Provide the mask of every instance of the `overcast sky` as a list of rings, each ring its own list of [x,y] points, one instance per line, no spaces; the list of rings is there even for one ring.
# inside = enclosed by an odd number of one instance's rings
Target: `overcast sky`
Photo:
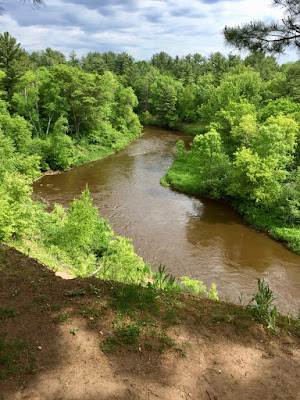
[[[154,53],[165,51],[173,56],[177,55],[181,56],[197,52],[207,56],[212,52],[220,51],[226,54],[233,50],[225,46],[222,31],[225,25],[232,26],[255,19],[262,19],[266,21],[281,18],[281,9],[271,7],[272,0],[119,0],[46,0],[46,7],[34,8],[17,0],[5,0],[3,14],[0,18],[0,26],[1,32],[7,31],[21,42],[23,48],[30,52],[50,47],[59,50],[67,55],[74,49],[79,56],[85,55],[89,51],[97,51],[102,52],[109,51],[120,52],[124,51],[134,56],[136,60],[149,60]],[[297,54],[294,52],[278,59],[280,63],[298,59]]]

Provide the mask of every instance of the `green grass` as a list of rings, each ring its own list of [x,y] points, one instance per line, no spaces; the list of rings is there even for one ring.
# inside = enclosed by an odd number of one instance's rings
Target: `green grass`
[[[81,289],[71,290],[73,291],[65,290],[63,293],[64,295],[69,297],[84,296],[86,295],[86,290],[83,288],[79,288]]]
[[[110,336],[102,342],[99,343],[99,348],[104,351],[109,353],[113,353],[121,344],[119,340],[116,336]]]
[[[110,294],[111,298],[109,305],[119,312],[130,315],[132,312],[139,311],[145,311],[153,314],[158,311],[158,301],[157,303],[158,296],[155,290],[151,288],[146,288],[136,285],[122,285],[120,288],[120,285],[116,285],[111,288]]]
[[[89,290],[90,294],[98,295],[96,296],[99,297],[101,292],[101,288],[99,288],[91,284],[90,285]]]
[[[59,323],[67,321],[71,318],[70,314],[66,313],[68,312],[64,312],[60,314],[56,317],[55,316],[55,321],[57,322],[61,322]]]
[[[201,194],[201,183],[198,178],[198,174],[197,165],[189,159],[187,153],[180,158],[181,159],[176,160],[168,171],[165,177],[165,181],[173,187],[179,190],[188,194],[194,195]]]
[[[91,318],[97,318],[101,317],[102,313],[101,310],[98,309],[93,306],[89,306],[91,307],[87,307],[82,310],[82,314],[86,317]]]
[[[111,146],[96,145],[78,146],[78,153],[76,161],[74,165],[79,165],[83,164],[104,158],[112,154],[125,148],[133,139],[130,135],[123,135]]]
[[[178,310],[175,308],[168,308],[166,311],[165,316],[164,314],[164,319],[166,322],[167,327],[181,323],[178,317]]]
[[[189,123],[177,122],[174,128],[177,130],[178,130],[187,134],[193,135],[195,136],[205,132],[206,123],[201,122]]]
[[[118,327],[117,330],[116,334],[121,343],[123,343],[127,345],[131,345],[137,343],[137,341],[141,332],[141,328],[139,324],[135,323],[130,323],[127,325]]]
[[[94,147],[90,146],[82,150],[81,151],[78,156],[75,166],[78,165],[84,164],[90,162],[106,157],[115,152],[115,150],[111,148],[102,146]]]
[[[228,321],[229,319],[230,318],[226,315],[218,314],[220,315],[216,314],[213,314],[211,318],[212,322],[217,323],[223,322],[224,321]]]
[[[168,187],[170,186],[168,182],[167,181],[166,176],[163,176],[160,180],[160,184],[164,187]]]
[[[55,303],[51,305],[50,306],[50,310],[53,311],[58,311],[65,307],[67,303],[66,302],[63,302],[59,303]]]
[[[167,127],[167,126],[161,124],[155,116],[150,116],[150,113],[148,118],[145,119],[143,115],[142,114],[138,116],[141,122],[141,123],[147,126],[155,126],[167,129],[171,129],[183,132],[184,133],[195,136],[204,132],[207,124],[202,122],[194,122],[194,123],[178,121],[176,122],[175,126],[171,127]]]
[[[135,350],[137,349],[137,345],[140,335],[142,331],[142,326],[138,323],[130,321],[127,321],[115,327],[115,331],[114,335],[110,336],[103,341],[99,343],[100,349],[111,353],[122,347],[126,347],[128,349]]]
[[[175,341],[167,334],[165,330],[162,331],[157,334],[159,342],[158,349],[159,352],[162,353],[168,349],[170,349],[175,345]]]
[[[31,371],[35,368],[35,358],[31,349],[27,342],[19,340],[11,341],[5,340],[2,338],[0,338],[0,380],[3,380],[7,378],[12,376],[25,374]]]
[[[274,238],[278,240],[287,242],[287,246],[292,250],[297,253],[300,254],[300,226],[293,226],[289,227],[274,227],[269,230],[270,235]]]
[[[35,302],[40,303],[45,303],[47,299],[46,297],[47,296],[42,294],[37,296],[36,296],[33,298]]]
[[[167,334],[165,329],[180,322],[179,321],[177,300],[170,300],[177,294],[163,293],[158,292],[151,287],[146,288],[136,285],[117,285],[110,287],[108,306],[115,311],[115,317],[112,323],[114,331],[114,333],[100,343],[100,348],[108,352],[113,352],[120,348],[125,347],[131,350],[137,350],[142,347],[160,352],[162,352],[174,346],[174,342]],[[168,305],[167,309],[164,308]]]
[[[0,320],[3,320],[8,318],[15,317],[17,315],[14,309],[12,308],[6,308],[0,307]]]

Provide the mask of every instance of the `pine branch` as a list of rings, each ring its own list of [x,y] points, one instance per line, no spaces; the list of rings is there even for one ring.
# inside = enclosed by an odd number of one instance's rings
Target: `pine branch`
[[[228,44],[241,50],[244,49],[256,52],[282,53],[286,47],[293,47],[300,51],[300,47],[299,43],[300,37],[300,0],[273,0],[274,6],[281,6],[284,10],[285,18],[278,22],[273,22],[268,24],[262,21],[255,21],[235,27],[225,27],[224,32],[225,39]]]

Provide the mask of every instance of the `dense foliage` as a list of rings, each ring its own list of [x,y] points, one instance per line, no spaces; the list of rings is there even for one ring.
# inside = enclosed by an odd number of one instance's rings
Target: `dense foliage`
[[[170,85],[170,98],[172,98],[174,81],[180,91],[182,84],[160,74],[157,69],[146,63],[135,63],[132,57],[124,53],[91,53],[79,60],[73,51],[67,62],[63,54],[50,48],[29,54],[6,32],[0,37],[0,243],[5,242],[35,257],[52,267],[67,270],[75,276],[93,276],[130,283],[146,284],[158,290],[182,291],[193,287],[193,281],[188,278],[177,280],[162,269],[155,275],[135,252],[130,239],[115,236],[108,222],[99,216],[97,208],[93,205],[87,188],[79,199],[74,199],[67,210],[57,204],[51,213],[46,212],[44,205],[31,201],[31,182],[48,169],[62,170],[78,163],[106,155],[120,149],[141,133],[141,125],[135,110],[139,110],[139,104],[134,89],[140,97],[151,91],[151,106],[159,113],[165,89]],[[164,121],[168,124],[176,120],[176,102],[170,106],[170,112]],[[205,292],[210,298],[217,299],[217,292],[214,285],[208,292],[201,281],[201,292]],[[144,111],[148,111],[149,94],[142,101]],[[159,116],[164,119],[164,109]],[[138,77],[134,77],[135,67]]]
[[[178,143],[176,153],[176,161],[168,173],[166,178],[169,183],[186,192],[210,196],[231,203],[253,225],[268,231],[275,238],[286,241],[293,250],[300,253],[300,157],[300,147],[299,143],[300,133],[300,109],[298,93],[300,86],[299,74],[300,68],[300,61],[279,66],[273,57],[266,57],[260,54],[249,56],[246,60],[224,72],[217,83],[208,72],[200,78],[204,84],[201,89],[196,87],[195,92],[205,94],[196,103],[194,107],[189,103],[189,113],[195,112],[194,122],[203,123],[204,127],[200,128],[193,142],[191,151],[186,152],[182,143]],[[176,108],[180,116],[180,106]]]
[[[154,55],[149,62],[143,61],[136,62],[126,53],[90,53],[80,59],[72,51],[67,61],[63,54],[50,48],[29,54],[6,32],[0,39],[0,242],[6,241],[57,268],[69,269],[74,274],[87,276],[93,274],[103,278],[154,285],[155,289],[188,290],[194,293],[206,292],[209,297],[218,298],[214,285],[208,292],[202,282],[183,277],[178,281],[161,267],[155,275],[135,253],[129,239],[115,236],[108,222],[99,217],[87,190],[65,210],[58,204],[52,213],[47,213],[41,205],[30,201],[30,182],[48,169],[65,169],[75,164],[106,155],[123,147],[142,132],[137,112],[143,122],[186,130],[196,135],[190,151],[186,151],[182,141],[177,144],[175,161],[166,178],[169,183],[186,192],[210,196],[231,203],[254,225],[269,231],[274,237],[288,241],[290,247],[300,253],[300,142],[300,61],[278,66],[275,58],[262,53],[249,55],[245,60],[231,54],[226,57],[219,53],[212,54],[207,58],[197,54],[174,58],[163,52]]]
[[[83,160],[101,156],[117,150],[141,133],[141,127],[138,117],[132,109],[137,106],[137,99],[132,89],[124,86],[119,78],[112,72],[107,70],[101,75],[83,71],[82,69],[65,62],[65,57],[60,53],[51,49],[29,55],[7,32],[0,36],[0,82],[1,88],[0,111],[0,243],[5,241],[24,251],[30,252],[56,268],[67,268],[76,275],[89,275],[96,271],[97,275],[109,279],[115,279],[127,282],[144,282],[151,271],[135,253],[129,239],[115,237],[107,221],[99,217],[97,208],[93,206],[87,189],[82,195],[81,199],[75,199],[67,210],[57,205],[52,213],[47,213],[41,205],[32,201],[30,183],[48,169],[65,169]]]

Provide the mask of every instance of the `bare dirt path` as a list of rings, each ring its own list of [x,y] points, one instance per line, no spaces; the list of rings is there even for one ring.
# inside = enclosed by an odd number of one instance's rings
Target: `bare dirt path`
[[[140,296],[144,289],[135,292],[114,284],[90,279],[64,280],[36,262],[13,250],[1,247],[0,255],[0,400],[7,400],[78,400],[147,399],[180,400],[184,399],[211,400],[249,400],[300,399],[300,339],[295,330],[291,333],[272,334],[265,328],[245,316],[244,311],[239,307],[224,303],[219,303],[184,295],[143,300]]]

